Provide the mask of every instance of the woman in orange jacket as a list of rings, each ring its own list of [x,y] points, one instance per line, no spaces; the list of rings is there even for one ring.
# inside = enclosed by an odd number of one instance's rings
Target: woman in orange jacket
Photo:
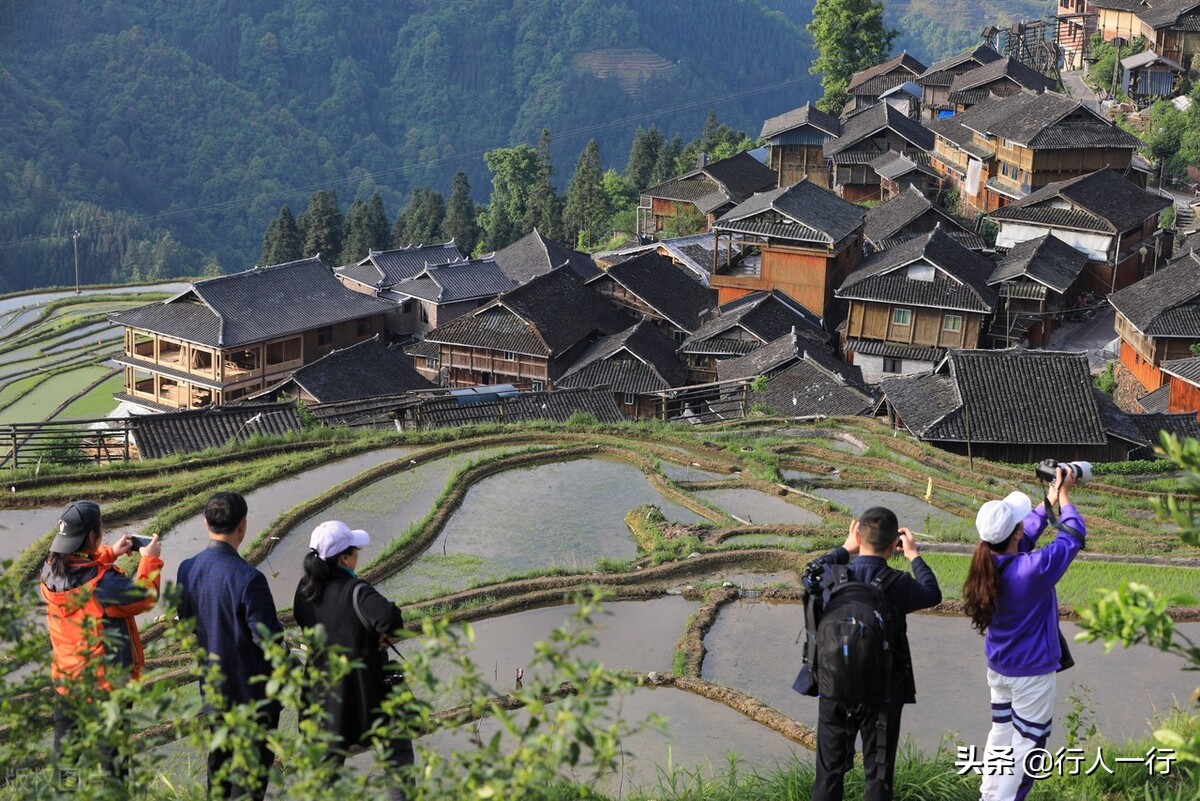
[[[101,545],[103,530],[99,505],[89,501],[74,501],[63,510],[41,577],[41,593],[47,604],[47,619],[53,653],[51,675],[61,700],[55,706],[55,754],[59,753],[62,740],[73,726],[66,697],[87,671],[102,689],[112,689],[106,669],[121,666],[115,674],[139,678],[144,658],[135,616],[151,609],[157,603],[162,565],[160,540],[156,534],[141,550],[136,577],[131,581],[115,564],[116,559],[133,551],[133,539],[125,534],[112,546]],[[84,686],[97,686],[83,680]]]

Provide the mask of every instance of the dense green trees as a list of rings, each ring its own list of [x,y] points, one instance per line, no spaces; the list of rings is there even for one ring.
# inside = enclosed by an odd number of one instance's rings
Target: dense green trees
[[[340,262],[344,264],[357,262],[363,258],[372,250],[384,250],[390,247],[392,239],[382,199],[379,193],[374,193],[368,202],[364,203],[356,198],[346,219],[346,230]]]
[[[471,197],[469,181],[465,173],[460,170],[455,173],[451,185],[451,190],[443,223],[443,234],[446,239],[455,241],[461,249],[468,253],[473,252],[479,240],[479,229],[477,221],[478,212]]]
[[[809,62],[810,48],[801,29],[754,1],[669,0],[647,5],[620,0],[570,3],[447,0],[438,4],[319,3],[236,0],[217,13],[199,6],[132,0],[65,7],[53,0],[6,15],[0,31],[0,289],[73,281],[72,229],[79,228],[83,281],[120,280],[165,268],[195,274],[215,257],[226,270],[246,269],[260,257],[264,231],[285,203],[298,213],[315,186],[335,187],[346,206],[379,192],[387,209],[401,209],[414,185],[449,193],[449,178],[460,168],[477,189],[489,175],[476,153],[535,141],[543,127],[555,131],[557,145],[573,152],[594,135],[604,153],[625,152],[636,121],[652,121],[660,133],[697,129],[704,116],[696,98],[719,99],[721,114],[744,129],[806,98],[786,83]],[[180,257],[158,260],[151,254],[169,229]],[[507,234],[525,227],[525,216],[508,214]],[[713,47],[737,30],[737,46]],[[567,177],[561,168],[555,184],[560,193]]]
[[[810,73],[822,75],[823,96],[817,105],[825,112],[838,115],[849,98],[846,89],[853,73],[883,61],[888,55],[897,31],[886,28],[883,20],[884,6],[880,0],[815,0],[812,22],[808,26],[818,53],[810,68]]]
[[[310,195],[308,207],[298,220],[298,225],[302,236],[304,257],[320,256],[332,266],[341,256],[344,231],[344,218],[340,208],[335,190],[320,190]]]
[[[303,247],[298,226],[289,206],[285,204],[280,210],[279,215],[273,220],[264,237],[262,251],[259,264],[265,266],[285,263],[297,260],[303,257]]]
[[[549,238],[559,242],[563,239],[561,202],[552,180],[554,170],[550,154],[551,135],[548,129],[543,129],[538,141],[537,166],[537,178],[529,194],[522,227],[526,231],[536,229]]]
[[[564,231],[569,244],[573,244],[584,251],[608,235],[603,229],[608,220],[609,212],[608,197],[604,188],[599,148],[596,140],[591,139],[581,154],[567,190],[563,216]]]

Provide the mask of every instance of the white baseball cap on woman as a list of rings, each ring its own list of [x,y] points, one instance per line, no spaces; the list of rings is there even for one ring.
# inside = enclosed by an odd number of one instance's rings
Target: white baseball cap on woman
[[[1014,491],[1002,500],[991,500],[983,504],[977,513],[976,526],[981,540],[993,544],[998,544],[1008,538],[1018,524],[1031,512],[1032,506],[1030,499],[1023,492]]]
[[[352,530],[343,521],[324,521],[313,530],[310,541],[310,548],[315,551],[321,559],[326,559],[331,556],[339,554],[351,547],[360,548],[364,547],[370,542],[370,534],[364,530]]]

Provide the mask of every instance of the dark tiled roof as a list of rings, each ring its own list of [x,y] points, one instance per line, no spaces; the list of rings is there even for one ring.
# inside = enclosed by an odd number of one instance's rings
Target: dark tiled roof
[[[824,366],[811,359],[800,359],[769,376],[766,390],[760,400],[781,414],[794,417],[817,416],[852,416],[872,414],[878,404],[877,396],[861,385],[843,380],[837,372],[832,372]],[[851,367],[842,363],[841,368]]]
[[[338,268],[335,272],[358,282],[377,287],[385,287],[413,277],[422,271],[427,265],[438,264],[465,259],[466,255],[454,242],[450,242],[428,245],[410,245],[406,247],[387,251],[373,251],[365,258],[356,264]]]
[[[723,381],[768,374],[793,361],[807,358],[819,364],[830,373],[842,375],[848,382],[862,385],[861,370],[838,359],[818,333],[810,330],[794,328],[784,335],[741,357],[722,361],[717,364],[718,378]]]
[[[1150,443],[1141,430],[1129,414],[1120,409],[1109,395],[1094,387],[1092,391],[1106,433],[1112,436],[1138,446],[1144,447]]]
[[[958,119],[978,107],[974,108],[960,114],[931,121],[929,125],[930,130],[935,134],[939,141],[944,139],[955,147],[978,159],[988,159],[995,155],[994,149],[982,145],[975,141],[973,132],[962,125]]]
[[[1180,16],[1200,5],[1196,0],[1154,0],[1154,2],[1143,2],[1143,0],[1098,0],[1095,4],[1097,8],[1113,9],[1132,12],[1136,16],[1151,27],[1156,29],[1175,25]]]
[[[470,315],[464,315],[430,332],[425,339],[429,341],[511,351],[550,358],[558,355],[597,333],[607,335],[628,327],[628,318],[606,299],[585,285],[573,271],[554,269],[505,294]]]
[[[410,356],[420,358],[440,358],[440,347],[438,344],[424,340],[418,340],[403,346],[404,352]]]
[[[810,103],[781,115],[765,120],[759,139],[766,140],[795,129],[807,125],[814,127],[832,137],[840,135],[841,129],[841,124],[836,118],[821,111]]]
[[[1017,244],[1003,257],[987,282],[991,285],[1024,277],[1035,281],[1063,294],[1078,278],[1088,260],[1088,255],[1076,249],[1049,233],[1040,237]]]
[[[593,281],[610,278],[648,305],[676,326],[690,332],[698,328],[704,315],[717,307],[715,293],[696,280],[691,273],[678,266],[670,258],[652,251],[612,266]]]
[[[484,423],[519,423],[537,421],[567,422],[573,415],[580,413],[591,414],[601,423],[619,423],[628,419],[619,411],[612,390],[587,388],[540,392],[522,393],[493,402],[461,404],[454,397],[437,397],[425,399],[418,404],[419,424],[424,428],[448,427]]]
[[[1200,386],[1200,357],[1187,357],[1189,358],[1176,359],[1163,361],[1160,366],[1165,373],[1191,384]]]
[[[935,178],[939,177],[937,172],[928,165],[928,156],[923,154],[910,156],[892,151],[888,152],[872,160],[869,164],[881,178],[892,180],[915,171]]]
[[[1154,413],[1129,415],[1130,419],[1138,428],[1149,444],[1157,446],[1160,442],[1160,432],[1165,431],[1179,438],[1193,438],[1200,439],[1200,424],[1195,413],[1191,412],[1169,414],[1163,413]]]
[[[931,213],[935,215],[943,229],[952,236],[957,232],[970,233],[945,211],[937,206],[914,187],[909,187],[892,199],[868,209],[865,218],[865,238],[877,248],[883,249],[882,243],[898,236],[909,226],[926,214]]]
[[[972,443],[1085,445],[1107,443],[1107,429],[1094,394],[1086,354],[1026,350],[1018,348],[1005,350],[951,350],[946,358],[952,386],[929,376],[890,379],[882,383],[888,401],[915,434],[922,439],[965,442],[969,430]],[[1032,398],[1053,398],[1053,402],[1030,402]]]
[[[302,426],[294,402],[276,404],[252,404],[218,407],[192,411],[179,411],[153,415],[130,417],[134,437],[141,458],[157,458],[174,454],[192,453],[223,446],[234,440],[243,441],[257,434],[280,436],[301,430]]]
[[[845,346],[847,352],[870,356],[937,363],[944,357],[946,352],[945,348],[898,344],[876,340],[849,340]]]
[[[852,148],[888,127],[920,150],[929,151],[933,149],[934,139],[931,131],[908,117],[888,103],[881,103],[852,117],[843,125],[843,131],[841,136],[824,144],[824,153],[828,157]]]
[[[1038,92],[1054,88],[1055,82],[1034,69],[1011,57],[1001,59],[962,73],[956,77],[950,87],[950,99],[954,101],[954,93],[984,88],[1004,79],[1008,79],[1022,87]]]
[[[862,224],[866,212],[864,208],[840,199],[830,192],[805,179],[794,185],[756,194],[727,213],[713,226],[716,231],[745,230],[745,224],[768,223],[776,238],[817,242],[836,245],[857,231]],[[782,224],[774,222],[781,215],[787,222]]]
[[[930,66],[916,79],[917,83],[923,86],[929,85],[936,86],[950,86],[955,76],[975,67],[1001,60],[1005,57],[988,45],[980,44],[970,51],[952,56],[934,63]]]
[[[397,294],[415,297],[439,304],[445,304],[493,297],[517,287],[518,283],[506,275],[491,257],[478,260],[462,261],[427,267],[416,276],[393,287],[391,291]]]
[[[1049,91],[1038,93],[1027,89],[1011,95],[976,105],[936,127],[937,133],[951,137],[948,129],[956,125],[987,136],[1009,140],[1033,149],[1075,149],[1092,147],[1137,148],[1139,140],[1089,110],[1078,100],[1067,95]]]
[[[677,345],[646,319],[623,332],[603,338],[591,345],[561,377],[555,384],[567,387],[576,387],[608,385],[615,391],[638,394],[681,386],[687,382],[687,369],[677,354]]]
[[[398,394],[411,390],[432,388],[433,384],[416,372],[400,347],[387,347],[377,336],[356,345],[335,351],[293,372],[291,379],[319,402],[332,402]]]
[[[986,284],[994,265],[986,257],[966,249],[939,229],[913,239],[892,249],[875,253],[864,260],[836,291],[837,297],[867,301],[916,305],[935,308],[958,310],[987,314],[994,310],[997,298],[996,291]],[[906,266],[915,263],[931,264],[935,267],[933,280],[917,280],[909,277]]]
[[[744,152],[717,161],[645,190],[644,195],[691,202],[711,211],[729,203],[738,203],[757,192],[766,190],[776,185],[776,173],[748,153]]]
[[[879,91],[884,91],[891,86],[912,79],[926,70],[926,66],[905,51],[872,67],[857,72],[853,74],[847,87],[847,91],[852,94],[862,94],[866,92],[855,92],[866,83],[894,72],[897,78],[895,82]]]
[[[412,404],[412,395],[390,395],[336,402],[308,404],[307,408],[318,421],[327,426],[336,427],[366,427],[394,429],[395,423],[395,413],[398,409]]]
[[[118,324],[145,330],[216,348],[228,349],[296,334],[339,323],[384,314],[393,306],[374,297],[346,289],[316,257],[284,264],[261,268],[194,283],[190,289],[168,300],[109,315]]]
[[[948,415],[954,414],[962,404],[953,377],[946,375],[930,373],[883,379],[880,383],[880,388],[889,405],[893,408],[907,429],[919,438],[923,438],[927,431]]]
[[[536,277],[566,265],[580,277],[586,280],[597,274],[598,269],[590,257],[585,254],[567,248],[547,238],[535,230],[492,255],[498,267],[510,278],[520,283],[525,283]]]
[[[697,331],[684,341],[681,353],[744,353],[782,336],[794,327],[815,332],[821,332],[821,322],[777,289],[771,292],[755,292],[719,307],[720,313],[709,316]],[[723,346],[714,340],[726,343],[732,341],[738,345],[737,349],[719,349]],[[739,346],[748,339],[752,340],[752,347]]]
[[[1137,400],[1138,405],[1147,413],[1165,413],[1169,407],[1170,385],[1168,382],[1158,389],[1140,397]]]
[[[1170,199],[1145,191],[1111,169],[1106,168],[1075,178],[1050,184],[988,215],[996,219],[1026,220],[1047,225],[1100,230],[1115,234],[1137,227],[1172,203]],[[1054,201],[1065,201],[1071,205],[1070,209],[1054,208]]]
[[[1156,337],[1175,337],[1200,340],[1200,265],[1188,254],[1184,258],[1173,261],[1150,276],[1108,296],[1110,304],[1144,335]]]
[[[899,245],[900,236],[904,242],[919,234],[906,231],[907,227],[928,214],[936,217],[943,230],[961,244],[973,251],[982,248],[982,240],[978,241],[981,247],[973,247],[963,240],[965,235],[971,243],[980,239],[978,235],[965,228],[944,210],[914,187],[909,187],[893,198],[866,210],[866,226],[863,232],[871,245],[882,250]]]

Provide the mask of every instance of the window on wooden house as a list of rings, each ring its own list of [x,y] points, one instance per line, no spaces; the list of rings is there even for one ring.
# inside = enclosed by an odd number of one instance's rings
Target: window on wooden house
[[[516,361],[516,356],[515,352],[511,351],[504,351],[502,357],[503,360],[508,361]]]
[[[910,309],[904,308],[894,308],[892,316],[892,324],[898,326],[907,326],[911,325],[911,321],[912,313]]]
[[[884,373],[895,374],[901,373],[902,371],[903,364],[901,359],[891,358],[885,358],[883,360],[883,365],[882,370]]]
[[[283,341],[268,343],[266,347],[266,360],[268,365],[276,365],[292,361],[298,361],[301,357],[301,340],[298,336]]]
[[[437,368],[438,360],[433,357],[425,357],[425,365],[427,369],[432,370],[436,370]]]
[[[328,346],[333,344],[333,326],[327,326],[317,330],[317,345],[320,347]]]
[[[635,398],[634,394],[630,393],[623,393],[623,401],[624,405],[629,406],[633,406],[635,403]]]
[[[946,314],[943,319],[943,328],[945,331],[958,332],[962,330],[963,318],[961,315]]]
[[[544,382],[539,380],[532,380],[531,383],[531,391],[535,392],[539,392],[544,391]]]

